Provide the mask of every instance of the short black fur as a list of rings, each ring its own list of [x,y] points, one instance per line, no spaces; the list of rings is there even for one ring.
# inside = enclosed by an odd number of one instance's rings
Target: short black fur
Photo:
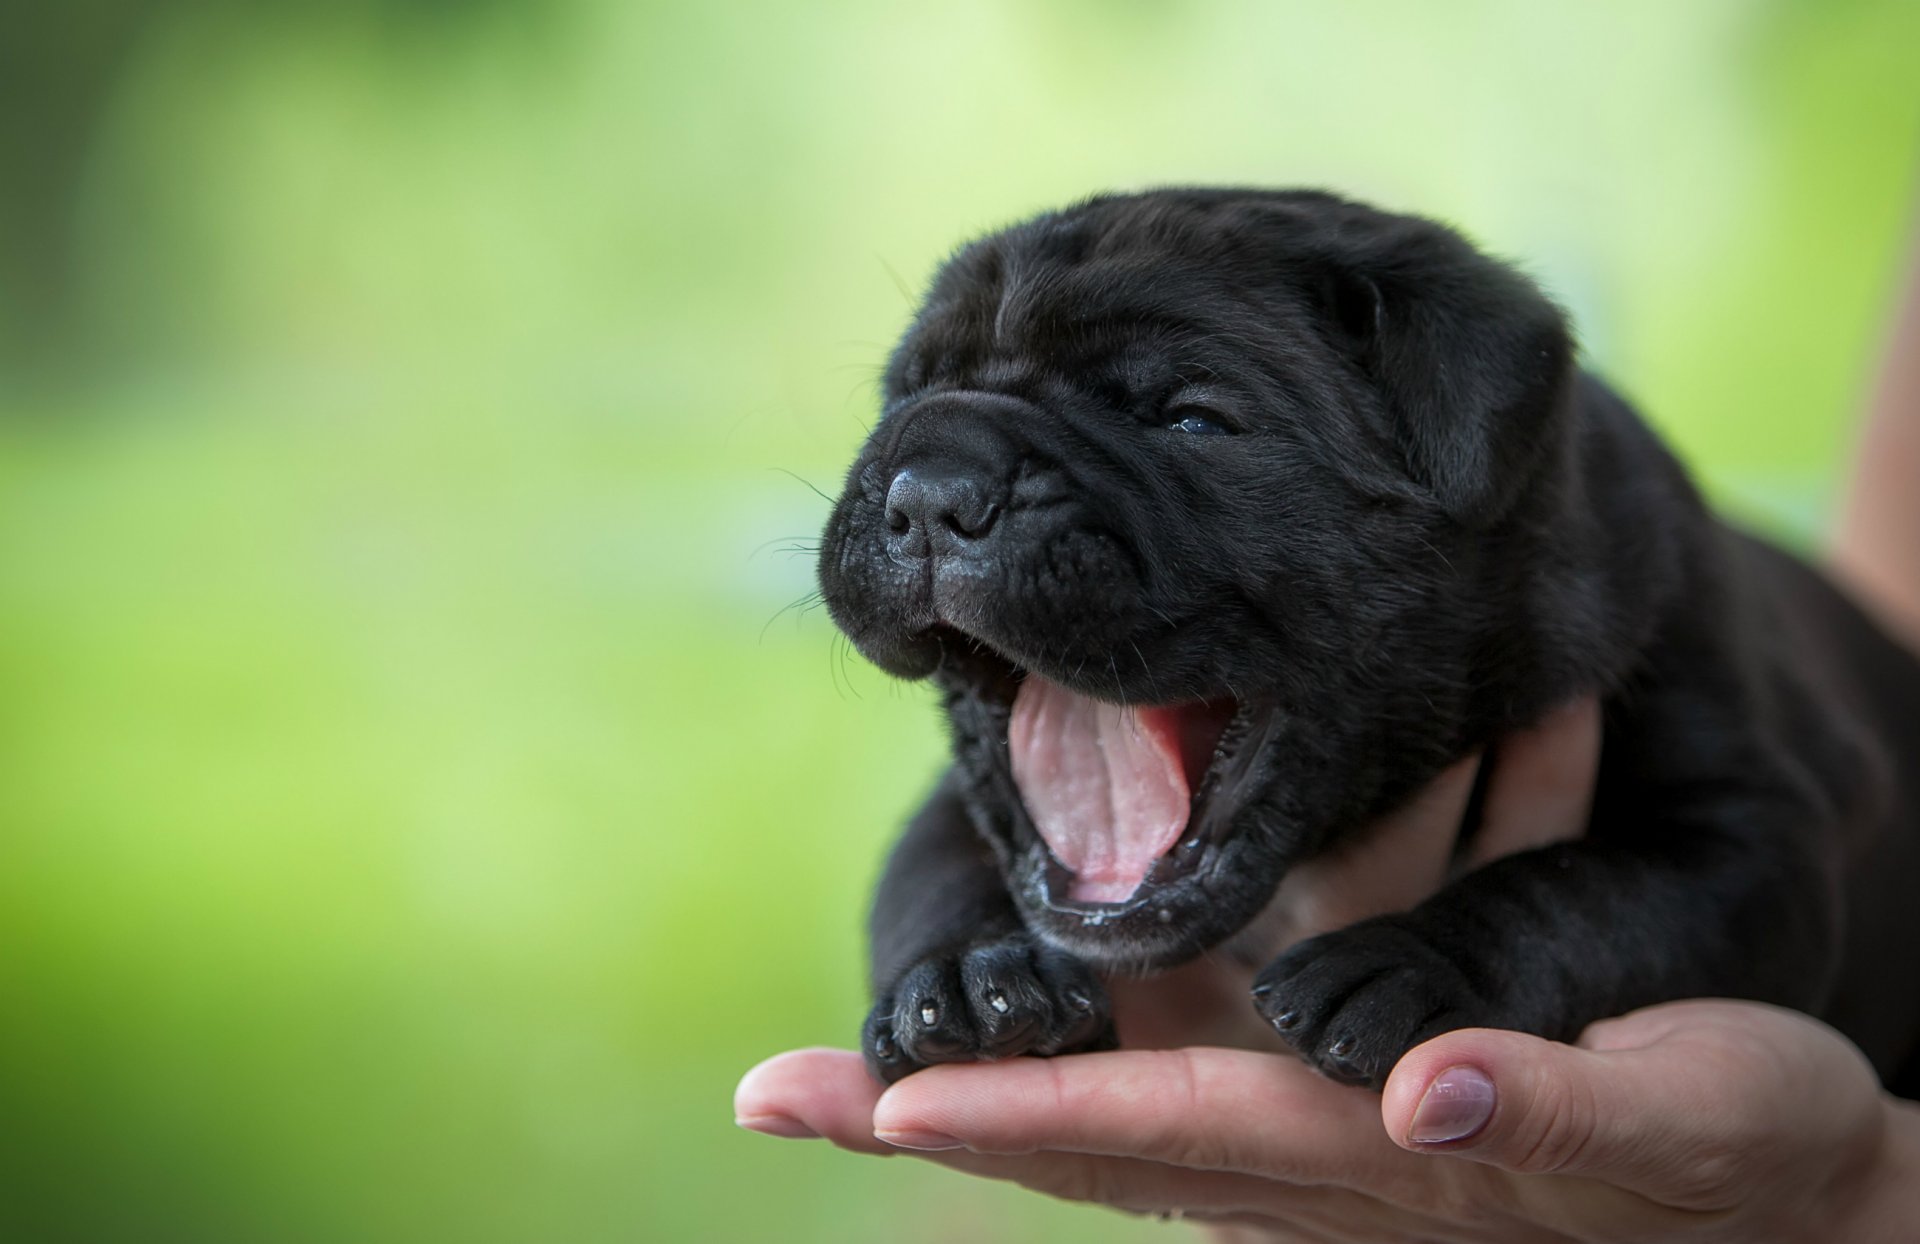
[[[828,609],[863,654],[894,675],[937,682],[951,726],[955,763],[891,857],[872,914],[874,1008],[863,1037],[870,1066],[888,1080],[933,1062],[1099,1048],[1113,1041],[1098,973],[1167,967],[1227,941],[1263,908],[1290,867],[1393,809],[1456,759],[1587,691],[1603,696],[1606,745],[1586,839],[1510,857],[1460,878],[1416,909],[1317,937],[1283,952],[1257,976],[1254,1003],[1285,1042],[1331,1076],[1375,1086],[1411,1045],[1453,1027],[1491,1024],[1569,1039],[1592,1020],[1663,1000],[1705,995],[1759,998],[1827,1017],[1860,1044],[1896,1089],[1920,1090],[1920,842],[1911,764],[1920,753],[1920,665],[1811,570],[1713,520],[1675,462],[1627,406],[1579,366],[1562,314],[1528,281],[1440,226],[1312,192],[1173,190],[1096,199],[981,239],[947,263],[887,367],[884,416],[854,464],[828,525],[819,570]],[[1230,718],[1196,795],[1188,834],[1129,903],[1110,908],[1066,902],[1008,768],[1008,712],[1028,671],[1110,703],[1219,705]]]

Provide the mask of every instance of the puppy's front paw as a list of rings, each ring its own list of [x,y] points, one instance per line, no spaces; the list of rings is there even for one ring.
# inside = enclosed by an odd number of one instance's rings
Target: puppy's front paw
[[[1077,959],[1018,935],[927,958],[909,970],[890,993],[880,998],[864,1026],[862,1045],[869,1068],[878,1079],[890,1083],[934,1063],[990,1060],[1022,1054],[1049,1055],[1113,1048],[1116,1044],[1105,990],[1089,968]]]
[[[1411,1048],[1442,1032],[1490,1024],[1490,1011],[1460,969],[1408,926],[1389,916],[1309,939],[1292,947],[1261,972],[1253,986],[1255,1008],[1293,1050],[1330,1078],[1381,1090],[1396,1061]]]

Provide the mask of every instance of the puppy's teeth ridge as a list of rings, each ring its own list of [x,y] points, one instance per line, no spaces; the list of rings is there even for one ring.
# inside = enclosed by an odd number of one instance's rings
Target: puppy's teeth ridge
[[[997,991],[989,995],[988,1001],[991,1008],[997,1013],[1004,1014],[1010,1010],[1010,1004],[1005,994]]]
[[[929,1001],[922,1003],[918,1013],[922,1023],[930,1027],[938,1023],[939,1017],[939,1008],[933,1003]]]

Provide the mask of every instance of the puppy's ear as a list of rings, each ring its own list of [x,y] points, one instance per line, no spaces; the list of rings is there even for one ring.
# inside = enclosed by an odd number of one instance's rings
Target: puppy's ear
[[[1561,439],[1572,388],[1573,349],[1563,316],[1528,279],[1475,250],[1455,233],[1425,220],[1369,213],[1370,220],[1342,228],[1327,246],[1314,290],[1330,338],[1375,385],[1408,471],[1456,521],[1475,529],[1499,520]]]

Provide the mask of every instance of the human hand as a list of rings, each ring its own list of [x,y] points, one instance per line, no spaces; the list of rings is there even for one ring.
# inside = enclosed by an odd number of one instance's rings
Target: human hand
[[[1574,1047],[1500,1030],[1463,1030],[1428,1041],[1399,1062],[1381,1098],[1327,1081],[1288,1056],[1207,1048],[1113,1053],[930,1068],[882,1092],[852,1052],[810,1049],[782,1055],[750,1071],[736,1095],[736,1113],[750,1126],[789,1136],[818,1135],[859,1153],[916,1152],[930,1161],[1070,1199],[1239,1227],[1251,1238],[1294,1240],[1838,1241],[1910,1240],[1920,1216],[1920,1109],[1885,1098],[1863,1056],[1834,1031],[1805,1016],[1752,1003],[1689,1000],[1594,1024]]]
[[[744,1125],[781,1136],[822,1136],[864,1153],[918,1150],[946,1165],[1077,1199],[1145,1212],[1180,1213],[1282,1239],[1794,1239],[1801,1222],[1821,1223],[1813,1238],[1847,1240],[1836,1206],[1855,1188],[1859,1207],[1880,1205],[1883,1167],[1920,1169],[1906,1124],[1914,1112],[1885,1101],[1857,1052],[1833,1031],[1794,1014],[1741,1003],[1679,1003],[1593,1026],[1577,1048],[1486,1029],[1447,1034],[1407,1054],[1379,1099],[1324,1080],[1287,1056],[1207,1048],[1154,1051],[1151,1047],[1208,1042],[1270,1051],[1274,1044],[1247,1004],[1248,970],[1218,956],[1144,981],[1117,983],[1115,1005],[1125,1051],[1052,1060],[931,1068],[885,1092],[867,1079],[855,1054],[802,1050],[765,1062],[742,1080],[735,1107]],[[1480,757],[1468,757],[1348,850],[1297,867],[1264,922],[1278,945],[1417,902],[1444,883]],[[1599,710],[1590,698],[1501,743],[1478,834],[1464,854],[1468,868],[1516,850],[1577,836],[1583,828],[1599,752]],[[1496,1083],[1499,1101],[1478,1131],[1451,1142],[1412,1140],[1434,1122],[1417,1108],[1431,1090],[1435,1108],[1461,1088],[1432,1089],[1444,1070],[1472,1067]],[[1880,1116],[1902,1121],[1885,1148],[1871,1144]],[[1770,1206],[1784,1198],[1801,1216]]]

